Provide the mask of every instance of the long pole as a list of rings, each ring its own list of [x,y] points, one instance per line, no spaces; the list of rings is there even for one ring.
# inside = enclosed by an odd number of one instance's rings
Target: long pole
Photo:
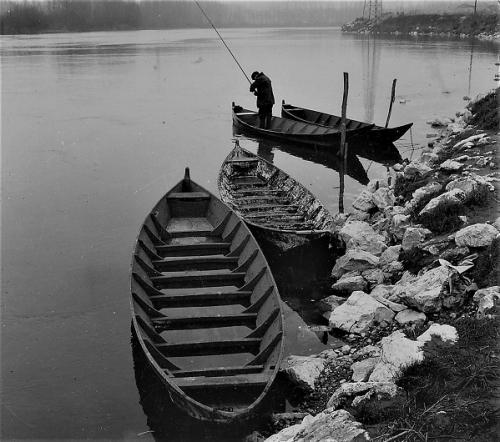
[[[394,79],[392,84],[391,99],[388,114],[385,126],[387,128],[388,126],[392,110],[392,107],[395,100],[395,91],[397,79]]]
[[[227,49],[238,66],[244,75],[247,80],[251,85],[251,81],[243,69],[231,50],[224,40],[221,35],[218,31],[213,23],[198,2],[198,1],[194,0],[194,1],[201,11],[214,30],[217,34]]]
[[[346,113],[348,92],[349,86],[348,73],[344,71],[343,75],[344,83],[344,87],[342,105],[341,130],[340,154],[341,158],[340,179],[339,202],[339,213],[344,213],[344,198],[345,178],[345,174],[347,159],[346,127]]]

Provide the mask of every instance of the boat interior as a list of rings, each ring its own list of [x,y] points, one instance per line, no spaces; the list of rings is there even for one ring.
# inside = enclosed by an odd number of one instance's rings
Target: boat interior
[[[279,297],[275,283],[260,249],[244,224],[226,205],[191,180],[187,171],[185,178],[160,201],[146,219],[138,237],[133,260],[131,281],[133,312],[139,337],[158,372],[187,396],[209,407],[231,411],[243,410],[258,399],[277,371],[282,349],[282,321]]]

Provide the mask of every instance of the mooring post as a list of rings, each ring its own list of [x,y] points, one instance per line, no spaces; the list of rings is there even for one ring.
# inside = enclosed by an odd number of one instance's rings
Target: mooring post
[[[341,164],[340,173],[340,180],[339,203],[339,213],[344,213],[344,203],[343,205],[344,194],[345,180],[344,180],[346,168],[347,158],[346,128],[346,112],[348,92],[349,84],[348,75],[347,71],[343,73],[344,83],[344,87],[342,105],[341,130],[340,153]]]
[[[385,126],[387,128],[388,126],[392,110],[392,107],[395,100],[395,91],[397,79],[394,79],[392,84],[391,99],[388,114]]]

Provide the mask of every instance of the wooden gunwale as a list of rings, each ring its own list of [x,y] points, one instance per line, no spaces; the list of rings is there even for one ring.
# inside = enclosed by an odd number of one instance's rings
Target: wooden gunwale
[[[238,143],[235,147],[226,157],[221,167],[218,178],[218,184],[219,192],[223,201],[234,209],[245,221],[249,225],[257,229],[269,232],[274,232],[278,234],[282,234],[295,235],[303,237],[317,237],[330,234],[331,230],[332,217],[322,203],[305,187],[286,173],[273,164],[243,148]],[[313,201],[317,202],[319,211],[324,211],[325,218],[320,228],[306,229],[288,229],[280,227],[273,227],[260,222],[254,221],[252,216],[249,217],[245,207],[239,204],[239,199],[233,197],[238,191],[231,192],[229,188],[229,178],[225,172],[225,168],[229,165],[232,159],[240,153],[252,160],[256,157],[260,164],[274,171],[270,174],[279,174],[287,180],[292,183],[294,187],[301,189],[301,192],[309,198],[309,201]],[[288,206],[296,206],[300,208],[300,204],[296,201],[292,199]],[[277,188],[270,190],[275,191],[285,190]],[[265,210],[261,213],[265,216]],[[269,208],[273,208],[270,203]]]
[[[307,122],[273,116],[270,129],[264,129],[257,126],[257,113],[240,107],[233,103],[233,124],[248,132],[259,134],[261,136],[284,140],[295,143],[311,145],[337,150],[337,145],[340,139],[340,130],[330,127],[320,126]],[[369,128],[353,129],[347,131],[349,137],[356,137],[366,130],[370,130],[370,126]],[[256,120],[252,124],[249,120]]]
[[[218,198],[191,180],[192,192],[181,191],[187,180],[182,180],[161,198],[144,221],[135,244],[131,267],[131,289],[130,306],[134,333],[148,361],[155,373],[167,388],[172,402],[194,418],[219,423],[231,423],[253,419],[257,414],[277,375],[284,348],[283,327],[283,318],[277,286],[266,260],[251,232],[233,211]],[[239,287],[199,288],[200,300],[192,293],[199,290],[190,285],[163,291],[155,287],[156,273],[163,274],[156,264],[166,262],[153,249],[169,247],[169,241],[177,239],[188,240],[187,232],[169,230],[169,222],[175,218],[172,212],[181,210],[184,203],[193,220],[198,220],[196,211],[208,203],[206,217],[213,220],[213,229],[207,234],[223,238],[219,243],[229,242],[230,248],[225,251],[225,258],[210,256],[208,262],[230,262],[229,274],[234,273],[240,282]],[[256,388],[253,402],[238,410],[228,411],[221,407],[215,408],[196,399],[186,393],[204,386],[211,388]],[[238,353],[242,350],[251,350],[253,356],[246,366],[210,367],[184,370],[169,359],[171,355],[182,356],[190,352],[199,355]],[[251,330],[239,339],[221,337],[220,341],[166,342],[161,335],[162,331],[228,327],[244,326]],[[185,304],[190,308],[199,306],[208,307],[231,305],[240,305],[242,313],[218,315],[215,309],[212,316],[200,313],[195,317],[185,314],[181,317],[167,316],[158,309],[179,307]],[[176,255],[172,261],[179,263],[184,259],[192,265],[202,262],[204,255],[190,255],[187,259]],[[203,240],[202,229],[192,235],[196,241]],[[217,274],[219,270],[201,270],[200,274]],[[173,271],[168,273],[179,276],[187,272]],[[189,245],[185,242],[191,251],[200,244]],[[228,299],[223,299],[224,293],[228,293]]]
[[[326,128],[337,128],[340,124],[340,117],[314,110],[300,107],[285,103],[283,99],[281,113],[282,117],[310,124],[314,124]],[[388,142],[392,142],[398,139],[408,131],[413,124],[411,123],[399,126],[387,128],[373,124],[351,119],[347,119],[347,133],[349,133],[349,125],[351,125],[351,130],[363,130],[357,135],[363,135],[369,138],[374,138],[378,140],[383,140]],[[331,119],[335,120],[335,125],[328,121]]]

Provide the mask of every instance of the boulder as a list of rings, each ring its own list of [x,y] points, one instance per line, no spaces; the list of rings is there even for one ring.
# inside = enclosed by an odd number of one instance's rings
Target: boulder
[[[348,249],[346,254],[339,258],[335,264],[334,268],[332,270],[332,277],[339,278],[344,274],[352,271],[356,271],[360,272],[366,270],[377,267],[379,262],[379,258],[371,253],[360,250],[352,249]]]
[[[382,268],[383,267],[393,262],[398,261],[401,249],[401,245],[395,245],[387,248],[380,256],[379,264]]]
[[[415,178],[415,177],[424,175],[433,170],[432,169],[432,168],[423,163],[422,163],[418,161],[413,161],[407,165],[404,170],[404,178]]]
[[[286,359],[284,364],[281,369],[287,376],[291,382],[306,390],[314,390],[315,382],[325,367],[325,359],[311,356],[299,356],[291,355]]]
[[[439,167],[440,170],[450,172],[457,172],[463,169],[464,165],[457,161],[456,161],[449,159],[441,163]]]
[[[392,292],[394,288],[394,285],[380,284],[373,288],[374,289],[370,292],[370,296],[374,297],[376,299],[382,298],[387,299],[392,295]]]
[[[477,145],[480,144],[488,144],[484,141],[480,141],[483,139],[487,139],[487,134],[483,133],[483,134],[474,135],[467,138],[456,143],[452,148],[457,149],[463,147],[467,144],[471,146]]]
[[[346,383],[342,385],[336,390],[327,403],[327,407],[339,408],[340,407],[352,409],[354,414],[360,413],[365,417],[376,417],[381,415],[381,413],[396,412],[400,411],[406,400],[406,394],[404,390],[391,382],[356,382],[354,383]]]
[[[477,318],[482,318],[488,315],[493,314],[497,314],[500,306],[500,286],[493,286],[479,290],[474,294],[473,299],[478,305],[477,315],[476,313]]]
[[[444,284],[448,282],[449,274],[448,268],[441,266],[426,272],[419,276],[414,276],[408,273],[396,284],[393,290],[392,295],[398,299],[401,303],[425,313],[437,312],[441,310],[443,303],[442,293]]]
[[[394,312],[383,305],[364,292],[357,291],[350,296],[345,303],[335,309],[331,314],[329,318],[329,323],[331,327],[343,330],[347,332],[360,334],[368,331],[370,327],[383,321],[387,322],[391,322],[394,316]]]
[[[362,212],[369,212],[375,209],[377,207],[373,201],[373,197],[372,193],[364,189],[357,198],[353,201],[352,206],[356,209]]]
[[[407,309],[405,305],[394,302],[377,294],[377,293],[373,294],[373,292],[369,294],[371,296],[379,302],[384,305],[388,308],[397,313]]]
[[[402,250],[407,251],[419,246],[422,243],[430,236],[433,235],[431,231],[425,228],[419,227],[408,227],[405,232],[403,238],[401,245]]]
[[[458,231],[455,235],[455,241],[458,246],[463,246],[476,248],[477,247],[488,247],[499,233],[495,227],[489,224],[483,223],[479,223],[464,228]]]
[[[381,357],[380,361],[375,367],[369,379],[370,382],[394,382],[399,376],[404,368],[418,362],[423,361],[424,355],[421,349],[423,343],[411,340],[406,337],[402,331],[396,331],[388,336],[381,339]]]
[[[338,281],[331,286],[332,290],[336,292],[345,293],[350,294],[355,291],[364,291],[368,286],[368,281],[364,277],[360,276],[349,276],[343,275]]]
[[[456,189],[462,190],[465,194],[467,201],[474,201],[477,195],[480,195],[484,192],[491,190],[491,186],[486,180],[479,176],[474,174],[467,176],[462,176],[451,181],[446,185],[446,190],[449,191]],[[474,202],[480,202],[479,200]]]
[[[361,275],[367,282],[370,288],[382,283],[384,280],[384,274],[382,270],[380,269],[370,269],[362,272]]]
[[[420,325],[426,322],[427,318],[425,314],[411,309],[406,309],[401,311],[396,315],[395,319],[399,324],[404,326],[407,325]]]
[[[436,338],[443,342],[443,343],[454,344],[458,341],[458,334],[456,329],[452,326],[445,324],[438,324],[434,323],[423,333],[417,337],[417,341],[423,344],[432,341],[433,338]]]
[[[444,207],[456,206],[460,206],[465,202],[466,198],[465,192],[457,188],[446,192],[430,200],[419,213],[419,216],[436,214],[439,215],[439,211],[444,209]]]
[[[500,231],[500,217],[498,217],[493,224],[494,227],[499,231]]]
[[[300,441],[307,442],[362,442],[371,440],[369,434],[365,431],[360,423],[354,420],[353,416],[348,412],[344,410],[335,410],[332,408],[328,408],[315,416],[307,415],[300,423],[284,429],[278,433],[268,438],[265,442],[296,442]]]
[[[387,187],[381,187],[375,191],[372,195],[372,202],[376,205],[378,209],[383,210],[394,205],[395,201],[395,198],[393,190]]]
[[[411,223],[410,219],[410,215],[400,214],[402,213],[396,213],[392,218],[390,229],[390,233],[398,240],[402,240],[406,231],[408,227]]]
[[[378,357],[372,357],[374,358],[369,358],[356,362],[350,366],[353,372],[352,377],[352,382],[362,382],[367,381],[373,370],[376,365],[381,359]]]
[[[372,227],[367,223],[363,221],[347,221],[339,232],[339,234],[346,244],[347,249],[360,249],[371,253],[376,256],[379,256],[387,247],[384,241],[384,237],[374,231]]]

